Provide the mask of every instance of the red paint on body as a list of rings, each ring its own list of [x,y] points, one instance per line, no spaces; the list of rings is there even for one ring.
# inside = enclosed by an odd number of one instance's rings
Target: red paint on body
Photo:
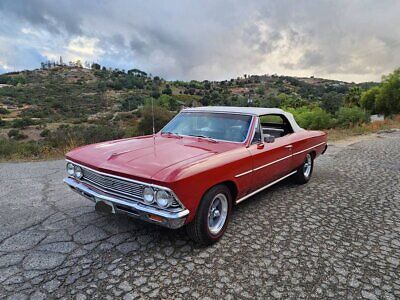
[[[192,137],[181,137],[161,135],[137,137],[95,144],[81,147],[67,153],[66,158],[70,160],[102,172],[171,188],[190,212],[186,222],[190,222],[195,215],[199,202],[206,191],[215,185],[224,182],[229,182],[236,189],[236,199],[240,198],[262,186],[298,168],[304,161],[306,153],[314,152],[316,156],[320,155],[326,147],[327,136],[324,132],[302,130],[276,139],[274,143],[266,143],[263,148],[250,143],[255,121],[253,121],[248,139],[243,143],[226,142],[220,141],[216,143],[204,139]],[[292,144],[292,148],[285,147]]]

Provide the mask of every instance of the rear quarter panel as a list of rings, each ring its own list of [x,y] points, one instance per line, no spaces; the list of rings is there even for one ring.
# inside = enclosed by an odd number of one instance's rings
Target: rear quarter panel
[[[326,132],[318,131],[303,130],[292,134],[292,143],[293,146],[292,151],[292,163],[293,169],[300,167],[303,163],[305,159],[306,154],[312,152],[315,154],[315,158],[319,156],[324,150],[327,144],[327,136]]]

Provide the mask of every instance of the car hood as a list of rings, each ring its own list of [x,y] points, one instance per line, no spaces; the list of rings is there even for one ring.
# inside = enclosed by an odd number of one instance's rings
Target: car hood
[[[154,137],[150,136],[112,141],[85,146],[78,148],[66,154],[66,158],[99,171],[127,177],[134,179],[144,178],[149,179],[162,170],[175,164],[182,166],[182,162],[192,163],[227,150],[227,145],[221,145],[230,143],[213,143],[205,140],[189,138],[166,137],[158,135]]]

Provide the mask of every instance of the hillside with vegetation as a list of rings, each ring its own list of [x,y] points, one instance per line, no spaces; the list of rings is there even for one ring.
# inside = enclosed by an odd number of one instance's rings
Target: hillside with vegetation
[[[152,133],[151,103],[154,102],[155,125],[157,131],[183,107],[213,105],[279,107],[291,111],[301,126],[308,129],[356,128],[368,127],[370,113],[382,113],[389,117],[400,112],[400,71],[398,70],[383,78],[383,83],[365,83],[357,84],[311,77],[306,78],[272,75],[248,75],[224,81],[168,81],[137,69],[125,70],[111,69],[94,64],[89,68],[83,68],[79,62],[68,64],[42,64],[42,68],[0,75],[0,159],[41,158],[61,155],[71,148],[81,145],[112,139]]]

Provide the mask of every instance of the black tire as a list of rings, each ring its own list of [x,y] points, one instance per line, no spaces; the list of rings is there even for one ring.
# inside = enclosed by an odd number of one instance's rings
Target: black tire
[[[306,156],[304,161],[302,165],[298,168],[296,173],[293,176],[294,181],[299,184],[304,184],[308,182],[311,178],[313,170],[314,164],[314,157],[312,153],[308,153]],[[308,172],[305,172],[307,168]]]
[[[200,245],[209,245],[213,244],[219,240],[224,234],[228,224],[232,209],[232,198],[231,193],[227,186],[221,184],[213,187],[205,193],[200,203],[195,217],[193,221],[186,226],[187,232],[190,238],[195,242]],[[223,225],[219,231],[215,234],[210,231],[209,220],[209,212],[212,207],[211,206],[221,195],[225,195],[227,202],[227,206],[226,217],[224,221]],[[225,200],[222,200],[221,203],[222,206],[222,201],[225,203]]]

